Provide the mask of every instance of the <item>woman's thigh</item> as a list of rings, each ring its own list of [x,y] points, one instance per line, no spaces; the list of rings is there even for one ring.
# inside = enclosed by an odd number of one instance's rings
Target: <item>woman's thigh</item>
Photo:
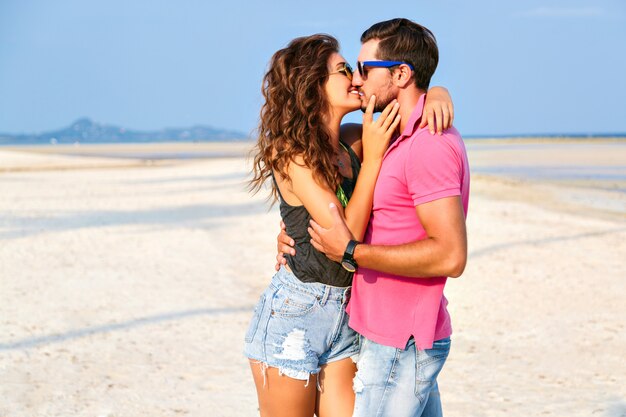
[[[353,412],[354,404],[353,378],[356,372],[356,366],[354,362],[350,357],[345,359],[323,365],[319,374],[319,385],[320,389],[317,396],[316,413],[317,417],[351,417]]]
[[[295,379],[281,374],[277,368],[268,367],[258,361],[250,360],[250,364],[257,393],[261,417],[313,417],[315,409],[317,390],[317,375],[311,374],[308,381]]]

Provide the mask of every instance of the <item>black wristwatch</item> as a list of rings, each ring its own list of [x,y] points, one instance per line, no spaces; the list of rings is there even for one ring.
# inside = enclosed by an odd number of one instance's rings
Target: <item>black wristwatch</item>
[[[350,272],[355,272],[357,268],[357,264],[354,258],[354,252],[356,247],[360,242],[354,240],[350,240],[345,250],[343,257],[341,261],[343,268]]]

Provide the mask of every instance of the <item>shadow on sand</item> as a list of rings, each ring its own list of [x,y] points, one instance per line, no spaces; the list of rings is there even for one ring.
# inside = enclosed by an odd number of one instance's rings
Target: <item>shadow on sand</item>
[[[59,215],[48,212],[46,217],[34,218],[15,216],[6,216],[4,222],[7,230],[0,232],[0,239],[6,239],[21,238],[51,232],[76,230],[90,228],[130,225],[155,225],[163,228],[170,227],[188,227],[193,224],[203,229],[209,226],[206,222],[211,221],[215,227],[220,224],[219,220],[241,216],[248,216],[269,212],[268,205],[257,202],[251,202],[242,204],[201,204],[182,207],[165,207],[149,210],[111,210],[63,212]]]
[[[191,317],[207,315],[209,316],[245,312],[251,312],[254,306],[245,306],[225,308],[212,308],[196,309],[166,313],[130,320],[123,322],[83,328],[66,332],[34,337],[30,337],[6,343],[0,343],[0,351],[21,350],[35,348],[40,346],[53,344],[81,338],[97,334],[104,334],[116,331],[122,331],[144,326],[178,320]]]
[[[601,236],[619,233],[626,231],[626,227],[618,228],[566,236],[560,236],[531,240],[516,241],[496,244],[470,252],[468,258],[475,258],[488,255],[494,252],[520,246],[524,246],[528,245],[533,246],[539,246],[559,242],[569,241]]]

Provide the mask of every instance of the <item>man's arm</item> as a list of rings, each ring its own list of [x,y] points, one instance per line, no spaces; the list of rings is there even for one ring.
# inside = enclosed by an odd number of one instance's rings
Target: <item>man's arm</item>
[[[439,199],[416,206],[416,212],[428,237],[422,240],[404,244],[387,246],[358,244],[353,257],[359,266],[401,276],[412,277],[435,277],[440,276],[457,277],[461,275],[465,267],[467,258],[467,241],[464,212],[460,196]],[[352,237],[335,206],[330,208],[335,224],[329,229],[324,229],[312,220],[309,230],[314,247],[323,252],[330,258],[336,261],[340,261],[348,243]]]
[[[286,231],[286,227],[284,223],[281,218],[280,225],[280,231],[277,237],[277,251],[275,269],[277,271],[279,270],[281,265],[287,265],[287,261],[283,254],[289,254],[293,256],[295,255],[295,242],[292,238],[287,235]]]

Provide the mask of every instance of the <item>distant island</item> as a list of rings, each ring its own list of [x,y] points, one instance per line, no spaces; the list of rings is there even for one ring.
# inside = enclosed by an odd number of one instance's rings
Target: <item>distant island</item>
[[[80,118],[66,128],[58,130],[36,134],[6,134],[0,133],[0,146],[7,145],[52,145],[138,143],[163,143],[172,142],[176,143],[205,142],[235,142],[248,141],[252,139],[249,135],[239,131],[225,130],[201,125],[185,128],[169,128],[153,131],[146,131],[132,130],[112,125],[97,123],[88,118]],[[535,138],[550,139],[626,138],[626,133],[619,133],[585,134],[575,133],[573,134],[512,134],[490,135],[463,135],[464,139],[531,139]]]
[[[205,142],[228,141],[242,141],[249,140],[249,136],[242,132],[218,129],[205,126],[195,126],[187,128],[167,128],[155,131],[137,131],[111,125],[97,123],[88,118],[82,118],[72,123],[68,128],[37,134],[0,134],[0,145],[86,144],[93,143],[148,143],[171,142]]]

